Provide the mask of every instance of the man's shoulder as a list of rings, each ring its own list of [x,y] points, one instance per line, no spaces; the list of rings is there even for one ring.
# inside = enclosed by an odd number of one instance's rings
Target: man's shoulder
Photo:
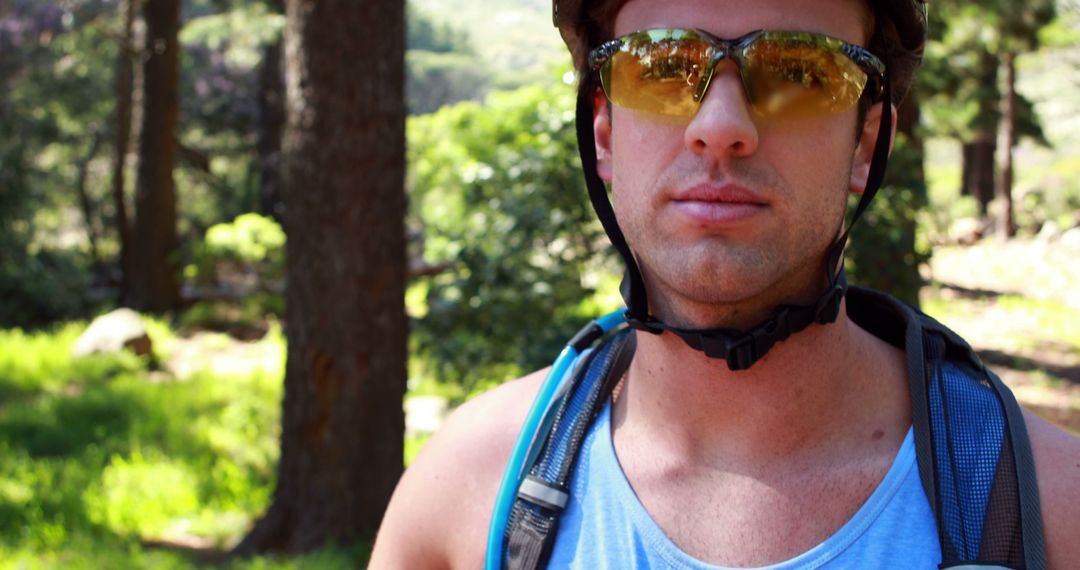
[[[1065,568],[1080,560],[1080,541],[1075,540],[1080,526],[1080,439],[1062,430],[1025,409],[1025,421],[1032,446],[1040,495],[1049,568]]]
[[[520,427],[546,373],[542,370],[493,389],[470,400],[456,409],[424,448],[402,477],[384,517],[372,559],[372,568],[421,567],[477,567],[482,565],[487,528],[501,476]]]

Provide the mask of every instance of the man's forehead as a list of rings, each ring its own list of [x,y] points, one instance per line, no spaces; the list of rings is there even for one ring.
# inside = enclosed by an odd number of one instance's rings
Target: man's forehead
[[[673,27],[702,29],[720,37],[735,38],[758,29],[804,31],[827,34],[858,45],[865,45],[869,37],[870,9],[864,0],[814,0],[813,10],[808,10],[805,0],[612,0],[602,3],[602,15],[613,18],[613,30],[615,36],[650,28]]]

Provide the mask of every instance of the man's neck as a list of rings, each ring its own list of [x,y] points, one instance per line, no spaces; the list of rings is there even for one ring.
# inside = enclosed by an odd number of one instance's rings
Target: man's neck
[[[709,358],[670,333],[655,335],[638,333],[636,353],[616,403],[614,419],[616,430],[625,428],[637,438],[649,438],[656,448],[669,450],[688,461],[721,464],[743,463],[759,465],[809,454],[818,457],[847,453],[860,442],[877,447],[883,440],[899,442],[910,423],[903,353],[856,326],[842,310],[837,322],[829,325],[813,325],[772,348],[768,355],[748,370],[731,373],[723,361]]]

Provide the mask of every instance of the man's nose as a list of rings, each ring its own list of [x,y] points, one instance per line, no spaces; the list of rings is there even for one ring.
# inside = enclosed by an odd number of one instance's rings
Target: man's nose
[[[731,60],[719,62],[699,108],[685,131],[685,146],[696,154],[747,156],[754,153],[758,145],[758,132],[753,113],[736,66]]]

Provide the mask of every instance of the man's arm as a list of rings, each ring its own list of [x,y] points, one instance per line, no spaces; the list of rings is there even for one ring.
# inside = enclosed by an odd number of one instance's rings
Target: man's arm
[[[1074,568],[1080,558],[1080,470],[1080,439],[1068,434],[1032,413],[1025,410],[1025,419],[1032,444],[1040,496],[1049,569]]]
[[[543,370],[503,385],[471,400],[454,411],[443,426],[431,439],[400,480],[385,514],[376,541],[369,568],[480,568],[483,564],[488,525],[501,477],[518,431],[547,371]]]

